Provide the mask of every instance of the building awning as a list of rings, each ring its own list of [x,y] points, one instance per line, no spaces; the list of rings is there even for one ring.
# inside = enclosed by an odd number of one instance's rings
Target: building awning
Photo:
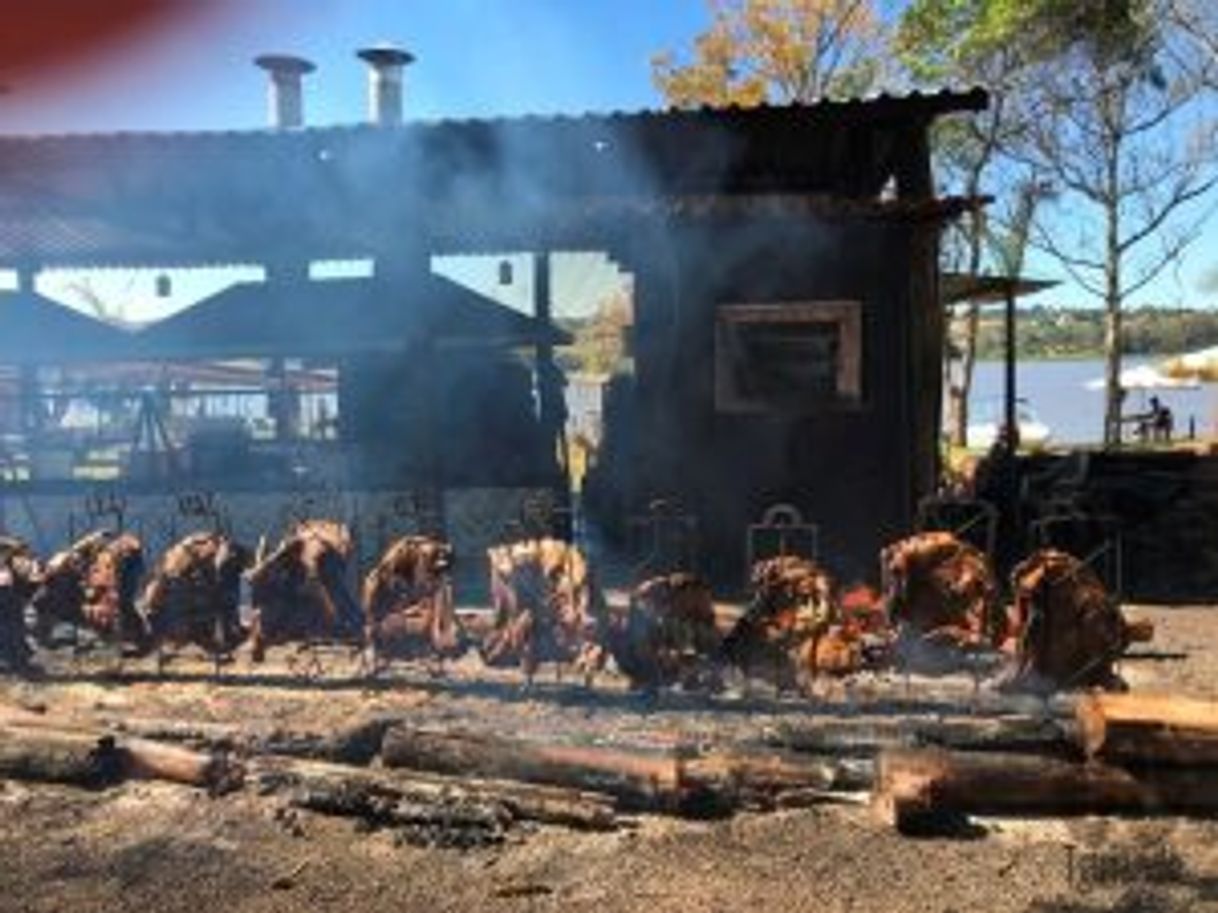
[[[404,350],[414,343],[424,341],[442,347],[509,347],[547,342],[553,345],[567,344],[571,338],[559,329],[489,299],[446,278],[430,274],[405,286],[368,278],[239,283],[137,333],[134,346],[140,358],[152,360],[260,357],[333,357]]]
[[[1059,285],[1058,281],[988,275],[970,275],[965,273],[945,272],[940,275],[941,300],[946,305],[968,302],[980,304],[999,303],[1040,292]]]
[[[130,332],[86,315],[32,291],[0,291],[0,365],[46,365],[121,358],[129,351],[132,336]]]

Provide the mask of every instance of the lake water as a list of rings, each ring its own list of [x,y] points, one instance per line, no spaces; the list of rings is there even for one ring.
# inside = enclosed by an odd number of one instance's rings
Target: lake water
[[[1087,383],[1103,377],[1104,367],[1102,360],[1022,361],[1017,368],[1017,394],[1051,430],[1053,443],[1094,443],[1102,440],[1103,390],[1088,389]],[[1173,412],[1177,436],[1186,436],[1192,418],[1198,436],[1212,436],[1218,423],[1218,384],[1204,384],[1195,389],[1172,389],[1152,391],[1130,390],[1126,403],[1126,411],[1132,413],[1145,411],[1149,397],[1154,394]],[[975,421],[980,416],[1001,414],[1003,390],[1003,366],[1001,362],[978,362],[970,402]],[[1157,364],[1162,358],[1130,358],[1123,359],[1123,369],[1146,363]]]

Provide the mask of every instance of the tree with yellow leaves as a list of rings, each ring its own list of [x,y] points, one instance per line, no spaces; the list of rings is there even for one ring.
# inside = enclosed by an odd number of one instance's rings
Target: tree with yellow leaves
[[[826,98],[856,95],[869,90],[878,79],[882,45],[881,24],[870,0],[707,0],[712,24],[695,38],[689,60],[683,60],[670,50],[652,58],[653,81],[667,102],[675,107],[720,106],[754,106],[765,103],[806,103]]]

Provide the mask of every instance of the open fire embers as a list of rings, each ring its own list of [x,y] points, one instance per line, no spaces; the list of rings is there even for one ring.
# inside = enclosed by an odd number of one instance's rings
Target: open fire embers
[[[805,687],[819,674],[845,675],[858,670],[863,664],[862,641],[852,630],[842,625],[831,578],[812,560],[795,556],[780,556],[756,562],[752,574],[753,598],[747,609],[724,639],[722,649],[723,657],[749,676],[771,677],[779,688]]]
[[[105,639],[119,642],[138,651],[147,646],[147,632],[142,618],[135,608],[139,582],[144,570],[144,556],[140,540],[132,534],[100,530],[88,534],[51,558],[43,569],[40,585],[30,600],[35,617],[34,636],[42,646],[53,646],[54,627],[58,624],[70,624],[75,634],[84,628]]]
[[[897,628],[896,660],[906,667],[927,671],[947,671],[960,666],[967,655],[999,646],[1005,629],[996,582],[989,561],[982,552],[948,532],[935,531],[915,534],[886,547],[881,554],[884,597],[889,618]]]
[[[716,626],[713,598],[709,586],[695,574],[674,572],[653,577],[636,586],[631,593],[628,613],[610,618],[606,624],[606,644],[618,668],[634,686],[648,690],[679,684],[686,688],[714,686],[719,682],[714,662],[721,641]]]
[[[453,549],[447,542],[429,536],[411,535],[391,543],[376,566],[365,577],[363,591],[365,637],[374,670],[382,659],[428,656],[440,660],[460,653],[463,639],[456,618],[452,583]]]
[[[140,608],[146,622],[151,642],[159,648],[192,645],[200,647],[218,659],[231,653],[243,639],[240,617],[241,574],[250,563],[250,551],[221,533],[198,532],[187,536],[169,548],[162,556],[141,597]]]
[[[347,586],[347,573],[354,546],[348,528],[340,522],[320,519],[298,521],[271,554],[259,560],[247,574],[253,610],[251,633],[252,659],[261,662],[268,647],[290,643],[309,646],[320,640],[341,640],[356,644],[362,637],[364,623],[362,611]]]
[[[593,675],[603,667],[607,654],[600,640],[604,613],[603,600],[594,582],[586,559],[577,547],[551,537],[517,542],[488,549],[491,597],[495,615],[493,628],[479,649],[487,665],[520,665],[530,685],[538,666],[544,662],[556,662],[560,676],[564,665],[572,664],[589,684]]]
[[[1009,617],[1009,648],[1015,663],[1003,683],[1005,687],[1039,691],[1092,687],[1122,690],[1126,687],[1112,666],[1133,641],[1149,640],[1153,632],[1148,626],[1129,623],[1092,568],[1072,555],[1053,549],[1041,549],[1016,566],[1011,575],[1013,602]]]
[[[28,545],[19,539],[0,536],[0,663],[13,670],[24,670],[30,666],[31,650],[26,638],[24,614],[25,606],[40,585],[41,571],[36,557]]]

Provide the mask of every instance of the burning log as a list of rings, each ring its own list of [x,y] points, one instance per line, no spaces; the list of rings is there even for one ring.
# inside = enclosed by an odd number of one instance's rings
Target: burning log
[[[132,534],[99,530],[82,537],[65,550],[55,554],[46,564],[41,575],[41,584],[31,600],[35,615],[34,635],[43,646],[51,646],[53,628],[58,623],[68,623],[76,629],[86,628],[103,637],[141,648],[147,644],[147,630],[135,603],[139,583],[144,571],[144,556],[140,540]]]
[[[711,665],[721,641],[716,626],[713,599],[709,586],[693,574],[678,572],[652,578],[642,583],[631,592],[628,614],[607,621],[606,644],[617,665],[635,687],[653,688],[680,683],[687,687],[715,680]]]
[[[793,556],[781,556],[759,561],[752,571],[753,598],[748,608],[723,640],[722,655],[750,675],[760,670],[772,670],[779,687],[795,685],[802,678],[815,677],[818,672],[845,674],[855,671],[862,665],[861,647],[853,632],[839,626],[840,612],[834,598],[832,579],[810,559]]]
[[[427,771],[453,776],[472,776],[548,785],[610,795],[628,808],[646,810],[677,810],[690,798],[684,791],[677,759],[671,755],[651,755],[597,747],[546,744],[507,737],[455,730],[439,730],[400,725],[388,729],[382,747],[382,760],[385,767]]]
[[[119,749],[128,776],[144,779],[154,779],[204,788],[215,795],[241,788],[244,778],[244,769],[225,752],[202,753],[178,746],[162,744],[144,739],[127,739],[122,742]]]
[[[372,824],[403,825],[417,821],[419,808],[444,811],[456,808],[494,808],[498,821],[531,821],[585,830],[613,830],[618,823],[611,799],[599,794],[533,784],[448,777],[400,769],[390,771],[355,769],[332,764],[257,758],[252,763],[252,776],[262,793],[287,791],[291,804],[322,813],[360,818]]]
[[[26,638],[24,611],[26,605],[37,590],[41,580],[41,571],[33,551],[22,540],[0,536],[0,660],[11,669],[24,670],[29,666],[32,654]]]
[[[1068,553],[1043,548],[1015,567],[1011,577],[1014,599],[1008,624],[1010,641],[1013,645],[1014,665],[1005,683],[1008,687],[1043,691],[1093,686],[1122,691],[1126,687],[1112,667],[1134,639],[1152,633],[1127,623],[1114,599],[1109,595],[1093,569]]]
[[[881,554],[881,568],[885,584],[884,592],[889,618],[898,628],[898,637],[905,648],[902,659],[917,661],[923,647],[946,647],[949,651],[995,647],[1002,641],[1003,625],[996,582],[989,561],[982,552],[948,532],[935,531],[916,534],[886,547]]]
[[[1076,712],[1081,745],[1088,757],[1130,765],[1218,766],[1218,702],[1175,697],[1132,694],[1117,695],[1095,693],[1079,701]]]
[[[358,639],[363,629],[363,613],[347,587],[346,581],[348,565],[353,549],[350,532],[344,524],[332,520],[312,519],[297,522],[269,556],[261,557],[246,575],[250,587],[254,613],[251,629],[252,657],[261,662],[268,646],[295,642],[307,644],[323,638]]]
[[[376,566],[366,576],[363,589],[364,622],[366,643],[372,652],[374,667],[378,656],[413,657],[424,653],[439,658],[456,655],[463,646],[454,605],[452,580],[453,552],[450,544],[429,536],[406,536],[391,544]]]
[[[467,731],[427,729],[402,724],[388,729],[382,748],[382,762],[386,767],[545,785],[611,796],[622,809],[701,816],[725,814],[742,807],[774,808],[790,795],[856,788],[861,781],[858,767],[840,759],[816,758],[772,751],[733,747],[692,754],[680,749],[663,753],[624,746],[562,745]],[[862,782],[869,782],[869,772],[861,772]]]
[[[865,716],[861,717],[819,719],[815,722],[783,723],[767,730],[762,737],[763,744],[824,756],[869,757],[889,748],[938,747],[972,751],[1020,752],[1065,756],[1076,751],[1067,722],[1032,716],[952,717]]]
[[[218,657],[230,653],[243,639],[239,611],[241,574],[252,558],[247,549],[220,533],[199,532],[187,536],[164,553],[141,597],[140,610],[146,622],[151,640],[155,645],[179,647],[189,644],[196,645]]]
[[[959,826],[968,814],[1041,814],[1064,815],[1188,812],[1212,813],[1218,809],[1218,791],[1211,770],[1158,768],[1138,772],[1096,763],[1085,764],[1054,758],[1019,754],[954,752],[937,749],[898,749],[884,752],[878,760],[872,805],[880,819],[906,833]]]
[[[587,682],[605,664],[606,650],[598,640],[605,613],[602,595],[594,582],[586,559],[578,548],[558,539],[544,538],[488,548],[491,594],[495,617],[492,629],[479,650],[488,665],[519,664],[530,682],[542,661],[560,664],[573,664]]]
[[[79,732],[39,728],[9,727],[0,728],[0,778],[98,788],[118,782],[123,776],[124,764],[112,737]]]

